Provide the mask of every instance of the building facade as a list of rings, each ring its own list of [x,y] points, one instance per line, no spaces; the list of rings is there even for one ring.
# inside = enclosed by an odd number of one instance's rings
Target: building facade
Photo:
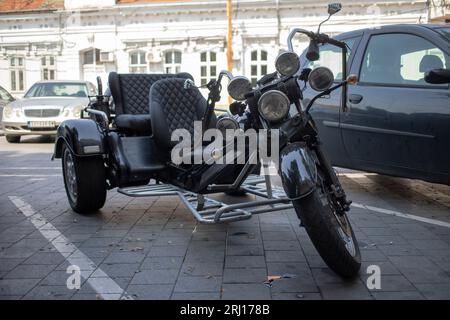
[[[98,74],[105,82],[109,72],[131,73],[136,72],[161,73],[190,72],[198,84],[203,84],[227,67],[226,49],[227,45],[227,27],[226,0],[169,1],[109,0],[96,1],[80,0],[56,0],[16,1],[0,0],[0,85],[16,96],[20,96],[36,81],[50,79],[68,80],[81,79],[94,82]],[[295,27],[315,30],[320,22],[326,18],[327,0],[233,0],[233,73],[246,75],[253,80],[274,69],[274,60],[280,51],[287,48],[286,39],[290,30]],[[344,9],[323,26],[322,31],[332,35],[364,27],[398,23],[425,23],[430,20],[428,4],[426,0],[410,1],[383,1],[376,4],[369,0],[342,1]],[[306,45],[305,39],[296,39],[296,46],[300,52]]]

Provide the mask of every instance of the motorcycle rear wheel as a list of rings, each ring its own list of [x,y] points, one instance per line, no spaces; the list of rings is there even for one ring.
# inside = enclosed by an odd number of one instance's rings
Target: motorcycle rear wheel
[[[293,201],[294,208],[298,216],[305,228],[314,246],[326,264],[335,272],[342,277],[348,279],[354,278],[358,274],[361,264],[361,259],[359,246],[350,223],[346,214],[338,216],[334,212],[325,194],[320,187],[307,196],[298,200]]]

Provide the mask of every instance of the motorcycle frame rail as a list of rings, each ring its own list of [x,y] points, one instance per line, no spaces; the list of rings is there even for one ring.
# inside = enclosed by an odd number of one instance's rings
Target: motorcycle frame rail
[[[176,196],[179,196],[181,200],[199,222],[205,224],[212,224],[237,221],[249,219],[252,215],[270,212],[292,209],[293,207],[291,200],[287,198],[284,192],[281,188],[273,188],[270,184],[270,180],[267,176],[263,177],[251,174],[241,186],[242,190],[259,197],[266,198],[261,200],[256,200],[235,204],[227,204],[203,195],[188,191],[170,184],[151,184],[144,186],[122,188],[118,189],[119,193],[132,197]],[[260,185],[265,183],[265,187]]]

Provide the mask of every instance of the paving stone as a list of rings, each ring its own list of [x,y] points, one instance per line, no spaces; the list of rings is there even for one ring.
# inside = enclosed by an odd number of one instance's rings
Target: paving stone
[[[171,297],[172,300],[219,300],[220,298],[220,293],[218,292],[199,292],[201,293],[195,292],[188,293],[178,292],[174,292]]]
[[[1,280],[0,281],[0,295],[24,295],[29,291],[35,286],[37,285],[40,280],[41,279],[3,279]]]
[[[24,264],[59,264],[65,260],[65,259],[60,253],[56,252],[37,252],[26,260],[25,259]]]
[[[104,261],[104,263],[139,263],[143,261],[145,257],[145,254],[141,252],[112,252]]]
[[[5,272],[9,271],[13,269],[22,262],[24,261],[24,258],[0,258],[0,272]]]
[[[450,299],[450,284],[448,283],[417,283],[415,285],[422,294],[428,299],[436,299],[441,300],[445,299],[446,300]]]
[[[221,287],[222,279],[221,277],[202,277],[184,276],[180,276],[177,280],[174,292],[219,292]]]
[[[266,261],[269,262],[306,262],[306,258],[302,252],[297,250],[298,251],[266,251]]]
[[[390,260],[405,277],[414,284],[419,283],[450,283],[450,276],[444,271],[434,263],[427,258],[422,256],[394,256],[389,258]]]
[[[139,300],[166,300],[170,299],[171,293],[172,295],[173,285],[163,284],[154,284],[150,285],[129,285],[127,289],[127,293],[134,299]]]
[[[226,250],[226,255],[247,256],[260,256],[264,255],[264,247],[260,245],[227,245]]]
[[[138,284],[173,284],[176,282],[178,275],[178,270],[142,270],[135,274],[131,281],[131,285]]]
[[[224,269],[223,283],[259,283],[263,282],[267,280],[267,270],[264,268],[257,268],[259,269],[251,268],[253,269],[247,268],[235,268],[231,269]]]
[[[285,251],[294,251],[298,250],[301,251],[301,247],[299,242],[297,241],[287,241],[269,240],[265,240],[263,241],[264,245],[264,249],[267,250],[272,251],[276,250]]]
[[[104,273],[111,277],[133,277],[140,266],[140,264],[136,263],[125,264],[111,263],[103,263],[98,266]],[[101,275],[100,271],[97,270],[93,272],[93,277]]]
[[[74,290],[70,290],[65,286],[37,286],[26,294],[23,299],[26,300],[66,300],[70,299],[75,292]]]
[[[324,299],[331,300],[339,299],[340,300],[372,300],[373,298],[366,287],[360,282],[347,283],[335,283],[319,284],[320,291]]]
[[[151,249],[149,253],[149,256],[156,257],[177,257],[184,256],[187,250],[187,246],[182,245],[184,246],[156,246]]]
[[[313,292],[272,292],[272,299],[275,300],[321,300],[322,298],[320,294],[321,293]]]
[[[19,265],[11,271],[4,276],[4,279],[42,279],[46,277],[49,273],[57,267],[57,265]]]
[[[270,289],[265,286],[261,283],[262,284],[223,284],[222,289],[222,299],[225,300],[269,300],[271,297],[270,293]]]
[[[183,257],[148,257],[144,259],[144,260],[139,269],[165,270],[177,269],[176,270],[180,269],[183,262]]]
[[[188,261],[183,264],[181,271],[181,274],[187,276],[191,275],[192,276],[222,276],[223,272],[224,264],[223,262],[194,262],[196,261],[190,262]]]
[[[425,298],[419,292],[415,291],[390,292],[384,292],[372,291],[371,293],[374,298],[378,300],[422,300]]]
[[[266,262],[263,256],[227,256],[225,262],[225,267],[228,268],[265,268],[266,266]]]

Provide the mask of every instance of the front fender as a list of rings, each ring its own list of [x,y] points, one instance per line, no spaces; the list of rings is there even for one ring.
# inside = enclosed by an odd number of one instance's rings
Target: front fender
[[[90,119],[72,119],[63,121],[58,128],[56,138],[54,153],[52,159],[62,157],[62,150],[64,144],[70,149],[75,156],[86,156],[101,155],[105,153],[104,137],[97,123]]]
[[[307,196],[309,194],[315,189],[317,180],[317,168],[315,162],[311,156],[309,151],[304,143],[296,142],[288,145],[280,151],[280,162],[279,171],[284,189],[288,198],[294,200]]]

